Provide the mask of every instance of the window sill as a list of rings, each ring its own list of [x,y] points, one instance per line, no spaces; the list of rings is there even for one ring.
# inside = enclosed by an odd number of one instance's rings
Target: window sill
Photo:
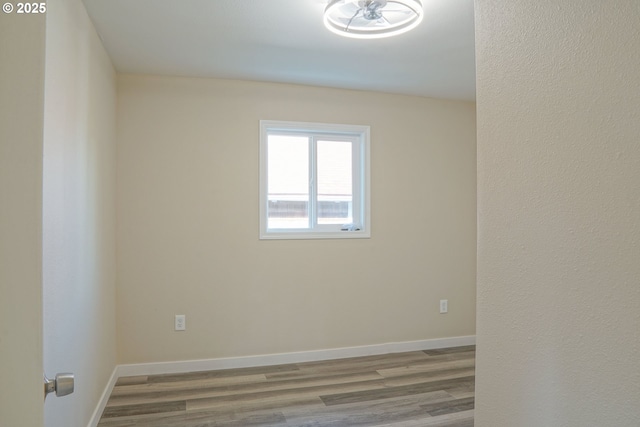
[[[290,232],[286,231],[278,232],[274,231],[274,232],[261,233],[260,240],[300,240],[323,239],[365,239],[370,238],[370,232],[366,230],[362,230],[360,231],[323,232]]]

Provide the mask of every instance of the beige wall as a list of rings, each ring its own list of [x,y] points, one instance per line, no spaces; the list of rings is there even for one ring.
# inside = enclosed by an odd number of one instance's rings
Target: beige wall
[[[604,2],[595,0],[535,1],[476,0],[477,31],[478,197],[478,329],[476,427],[638,426],[640,418],[640,199],[640,9],[637,0]]]
[[[45,16],[31,16],[26,18],[12,14],[0,13],[0,379],[0,426],[43,426],[42,398],[42,284],[42,156],[45,26]]]
[[[119,362],[128,363],[258,355],[471,335],[475,333],[475,247],[476,241],[475,104],[377,93],[234,81],[121,75],[118,79],[118,314]],[[258,195],[259,119],[327,122],[371,125],[372,205],[372,238],[364,240],[259,241]],[[187,332],[173,332],[174,314],[187,314]],[[449,314],[438,315],[438,300],[449,299]]]
[[[116,81],[115,72],[87,15],[83,5],[79,0],[66,0],[48,3],[45,96],[43,237],[44,327],[44,367],[49,376],[65,370],[76,374],[76,392],[64,398],[48,398],[45,407],[46,425],[65,427],[86,426],[116,364],[115,275],[115,133]]]

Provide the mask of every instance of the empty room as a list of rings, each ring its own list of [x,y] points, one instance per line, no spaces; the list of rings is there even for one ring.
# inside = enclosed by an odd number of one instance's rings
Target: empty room
[[[0,358],[5,386],[0,388],[0,425],[9,427],[240,426],[638,427],[640,417],[640,5],[634,0],[499,1],[495,0],[135,0],[54,0],[44,3],[5,2],[0,18]]]

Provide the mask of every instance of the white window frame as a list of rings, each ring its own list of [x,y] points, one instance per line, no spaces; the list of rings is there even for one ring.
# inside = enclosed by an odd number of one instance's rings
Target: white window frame
[[[260,120],[260,239],[330,239],[353,238],[370,238],[371,219],[370,221],[370,126],[284,121]],[[353,222],[355,226],[348,229],[342,226],[314,225],[316,213],[314,206],[315,202],[310,201],[311,228],[295,229],[268,229],[267,225],[268,203],[268,147],[267,142],[270,133],[307,135],[312,134],[326,138],[348,140],[353,142],[354,149],[352,158],[353,166]],[[315,198],[315,179],[310,178],[310,198]],[[310,174],[315,173],[315,168],[311,167]],[[310,158],[315,157],[314,153],[310,154]]]

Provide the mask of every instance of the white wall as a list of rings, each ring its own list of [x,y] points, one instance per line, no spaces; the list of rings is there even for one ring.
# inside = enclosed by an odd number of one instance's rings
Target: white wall
[[[640,422],[640,190],[640,6],[637,0],[599,1],[594,0],[522,1],[476,0],[477,49],[478,181],[478,282],[476,427],[638,426]]]
[[[0,426],[41,426],[43,422],[42,400],[43,392],[42,363],[42,283],[42,156],[45,26],[44,16],[32,16],[27,19],[13,14],[0,13],[0,379]]]
[[[87,15],[83,5],[79,0],[48,2],[46,33],[47,37],[45,93],[43,238],[44,326],[44,369],[51,376],[58,372],[73,372],[76,377],[76,393],[63,398],[48,397],[45,405],[46,425],[63,427],[86,426],[116,363],[115,278],[115,134],[116,79],[115,72]]]
[[[471,335],[475,333],[475,248],[476,243],[475,104],[378,93],[236,81],[120,75],[118,79],[118,313],[119,362],[129,363],[270,354]],[[258,195],[259,119],[327,122],[371,125],[372,205],[372,238],[364,240],[259,241]],[[173,332],[174,314],[187,314],[187,332]],[[438,300],[449,298],[449,314],[438,315]]]

